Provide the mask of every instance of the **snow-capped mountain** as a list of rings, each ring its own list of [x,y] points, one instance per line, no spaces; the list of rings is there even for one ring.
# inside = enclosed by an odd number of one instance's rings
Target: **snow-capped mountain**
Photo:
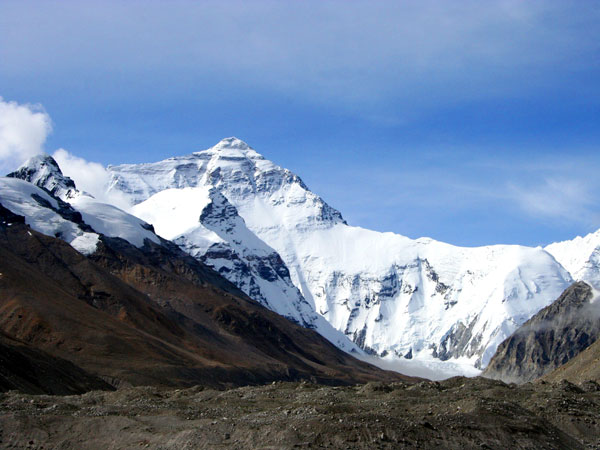
[[[32,157],[14,172],[8,175],[10,177],[25,180],[46,190],[51,194],[61,199],[71,199],[81,194],[76,188],[74,181],[71,178],[64,176],[60,168],[54,159],[46,154],[40,154]]]
[[[462,248],[427,239],[414,240],[391,233],[380,233],[347,225],[341,214],[308,189],[297,175],[276,165],[236,138],[227,138],[207,150],[148,164],[109,166],[112,179],[109,189],[126,195],[135,206],[132,212],[155,226],[159,235],[173,239],[185,250],[214,267],[243,289],[274,309],[281,308],[282,299],[289,303],[286,315],[304,318],[307,305],[366,351],[382,356],[412,358],[465,359],[476,366],[485,367],[499,343],[536,312],[553,301],[572,281],[571,274],[544,249],[518,246],[494,246],[474,248]],[[247,267],[247,275],[240,275],[240,267]],[[321,325],[315,321],[314,327],[322,333]]]
[[[78,383],[74,377],[82,369],[107,379],[112,386],[130,383],[134,385],[187,386],[199,384],[220,388],[277,381],[311,381],[328,384],[351,384],[373,380],[412,381],[409,377],[382,371],[343,352],[314,331],[294,324],[252,300],[224,278],[173,244],[153,234],[149,225],[135,217],[74,190],[70,204],[50,193],[48,189],[15,177],[1,177],[0,182],[0,280],[0,336],[17,338],[26,348],[25,357],[9,348],[8,360],[22,369],[33,354],[34,363],[48,361],[40,351],[67,359],[72,366],[62,365],[67,383]],[[25,173],[47,186],[60,185],[62,173],[47,155],[30,161]],[[41,170],[54,166],[48,177],[36,177],[36,165]],[[20,372],[8,371],[8,385]],[[214,215],[206,224],[220,221]],[[36,382],[33,375],[27,384],[33,386]],[[2,348],[2,360],[6,361],[6,350]],[[209,207],[205,215],[212,216]]]
[[[94,252],[98,243],[99,235],[82,221],[81,215],[72,214],[76,212],[67,205],[61,203],[42,189],[26,181],[14,178],[0,177],[0,205],[15,214],[25,217],[26,223],[33,229],[45,235],[58,237],[67,242],[79,252],[87,255]]]
[[[567,269],[575,280],[587,282],[597,290],[600,290],[600,229],[583,237],[578,236],[572,240],[554,243],[545,247],[545,250],[554,256],[557,261]]]
[[[55,160],[50,155],[38,155],[29,159],[16,171],[0,179],[0,203],[16,214],[24,216],[27,222],[33,229],[46,235],[59,237],[69,243],[81,253],[90,254],[95,251],[100,233],[110,237],[122,238],[141,248],[147,239],[159,245],[160,239],[154,232],[152,226],[136,217],[114,206],[100,202],[88,194],[78,191],[73,181],[64,175]]]
[[[134,205],[130,212],[153,224],[158,234],[174,242],[191,255],[213,268],[251,297],[276,312],[306,327],[313,328],[345,351],[358,351],[359,347],[341,331],[332,326],[323,316],[317,313],[292,280],[289,269],[279,254],[247,227],[245,220],[228,198],[233,196],[231,191],[224,192],[215,185],[226,183],[233,189],[239,189],[237,199],[258,190],[269,190],[273,183],[302,182],[288,170],[283,181],[278,173],[271,177],[268,168],[273,165],[240,140],[232,138],[221,141],[211,151],[218,157],[213,162],[211,153],[199,152],[187,157],[176,157],[157,164],[143,164],[142,172],[136,177],[135,166],[109,166],[113,176],[110,188],[126,194]],[[319,214],[323,218],[336,218],[342,222],[341,215],[327,205],[315,195],[310,193],[322,210]],[[264,163],[265,167],[258,179],[250,181],[246,173],[253,171],[252,162],[246,154]],[[134,169],[130,176],[118,176],[120,172],[128,173],[129,168]],[[284,209],[286,200],[281,199],[281,205]]]
[[[244,220],[238,213],[236,208],[216,189],[208,186],[200,186],[177,189],[166,189],[155,194],[132,208],[132,213],[153,224],[159,235],[174,242],[195,258],[213,268],[252,298],[272,310],[306,327],[317,329],[323,336],[346,351],[359,350],[344,334],[335,329],[321,316],[316,313],[291,280],[289,271],[279,254],[248,229]]]
[[[215,267],[252,297],[271,309],[295,319],[308,327],[313,321],[315,314],[291,281],[287,268],[277,253],[254,235],[246,226],[244,220],[238,214],[236,209],[223,195],[213,188],[203,187],[191,187],[180,189],[167,189],[152,196],[132,209],[134,214],[152,223],[160,235],[176,243],[192,256]]]

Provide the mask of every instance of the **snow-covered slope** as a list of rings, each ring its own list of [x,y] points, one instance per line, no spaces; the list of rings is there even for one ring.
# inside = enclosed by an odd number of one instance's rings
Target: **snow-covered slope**
[[[73,238],[81,226],[64,219],[54,211],[65,210],[65,205],[59,205],[57,199],[67,203],[78,212],[86,230],[93,229],[97,242],[98,233],[111,237],[122,238],[139,247],[143,246],[146,239],[159,244],[161,240],[153,231],[151,226],[142,220],[114,206],[99,202],[90,195],[77,190],[74,182],[63,174],[55,160],[50,155],[38,155],[29,159],[16,171],[1,179],[3,183],[0,193],[0,202],[6,202],[5,207],[16,214],[23,215],[31,226],[44,234],[53,236],[57,233],[79,251],[88,254],[95,250],[95,242],[92,247],[90,238],[86,238],[86,247],[82,248],[78,243],[81,238]],[[52,207],[40,209],[40,202],[35,199],[42,197]],[[19,205],[19,198],[23,201],[23,205]],[[44,190],[52,194],[55,198],[47,194]]]
[[[226,247],[247,263],[255,255],[263,257],[272,250],[281,257],[302,297],[279,297],[301,304],[305,301],[319,314],[364,349],[380,356],[414,358],[465,359],[478,366],[485,366],[499,343],[532,315],[555,299],[573,281],[570,275],[545,249],[514,246],[495,246],[475,248],[461,248],[427,239],[412,240],[392,233],[379,233],[347,225],[340,214],[307,188],[298,176],[266,159],[240,140],[228,137],[209,150],[150,164],[110,166],[112,181],[108,189],[124,193],[136,206],[134,211],[172,237],[187,251],[201,258],[216,244]],[[205,210],[209,204],[219,211],[217,225]],[[228,268],[229,262],[210,256],[215,267]],[[267,289],[260,286],[267,303],[278,302]]]
[[[235,208],[216,190],[206,187],[167,189],[152,196],[132,209],[134,214],[153,223],[158,234],[177,243],[191,255],[214,266],[248,294],[270,308],[280,313],[294,318],[306,326],[313,322],[309,317],[303,318],[303,314],[315,316],[309,305],[303,310],[294,312],[290,310],[305,301],[290,279],[287,269],[276,252],[255,236],[247,227]]]
[[[572,240],[554,243],[547,246],[545,250],[554,256],[558,262],[569,271],[574,279],[578,281],[584,281],[592,285],[595,289],[600,290],[600,230],[582,237],[578,236]]]
[[[70,200],[70,204],[81,213],[84,221],[91,226],[94,230],[107,236],[121,238],[138,247],[142,247],[147,239],[159,245],[160,240],[148,223],[114,206],[97,201],[92,197],[85,195],[81,195]]]
[[[25,217],[25,222],[33,229],[45,235],[58,237],[67,242],[82,254],[92,254],[96,249],[99,235],[82,223],[77,223],[77,219],[72,217],[72,211],[69,211],[54,198],[38,187],[21,179],[0,177],[0,205],[9,210],[13,213]]]

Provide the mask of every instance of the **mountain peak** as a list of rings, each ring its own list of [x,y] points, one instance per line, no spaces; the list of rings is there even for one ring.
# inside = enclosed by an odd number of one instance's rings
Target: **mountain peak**
[[[62,175],[62,171],[53,157],[46,153],[41,153],[31,157],[20,166],[17,171],[25,169],[29,169],[44,170]]]
[[[15,171],[7,175],[9,177],[22,179],[43,188],[64,200],[74,197],[78,192],[72,179],[64,175],[59,166],[52,156],[44,153],[36,155],[30,158]]]
[[[243,141],[235,137],[229,137],[223,139],[212,148],[216,150],[228,149],[247,150],[252,149],[249,145]]]
[[[230,149],[247,150],[251,147],[245,142],[241,140],[236,137],[229,137],[223,139],[216,144],[213,148],[217,150],[220,149]]]

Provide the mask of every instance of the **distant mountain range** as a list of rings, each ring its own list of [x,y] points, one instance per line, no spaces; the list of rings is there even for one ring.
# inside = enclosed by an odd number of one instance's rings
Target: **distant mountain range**
[[[314,329],[346,352],[364,352],[388,359],[400,358],[465,362],[481,369],[489,363],[499,344],[536,313],[554,301],[575,280],[587,281],[592,287],[600,286],[600,232],[540,249],[506,244],[465,249],[426,238],[414,240],[392,233],[380,233],[348,225],[337,211],[310,190],[297,175],[272,163],[237,138],[227,138],[207,150],[154,163],[107,167],[112,179],[106,190],[128,198],[132,205],[128,212],[100,203],[87,194],[79,192],[71,180],[63,176],[55,162],[48,156],[36,156],[7,178],[0,179],[0,203],[43,234],[59,237],[94,261],[109,237],[125,240],[132,249],[167,245],[167,239],[200,264],[208,265],[252,299],[304,327]],[[19,185],[11,177],[28,181]]]

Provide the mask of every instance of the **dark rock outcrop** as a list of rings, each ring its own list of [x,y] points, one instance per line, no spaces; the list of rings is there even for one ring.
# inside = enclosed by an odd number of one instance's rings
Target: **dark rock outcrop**
[[[582,281],[572,285],[554,302],[536,314],[500,345],[484,372],[483,376],[519,383],[534,380],[568,362],[596,341],[600,335],[600,306],[590,302],[593,296],[591,287]]]

